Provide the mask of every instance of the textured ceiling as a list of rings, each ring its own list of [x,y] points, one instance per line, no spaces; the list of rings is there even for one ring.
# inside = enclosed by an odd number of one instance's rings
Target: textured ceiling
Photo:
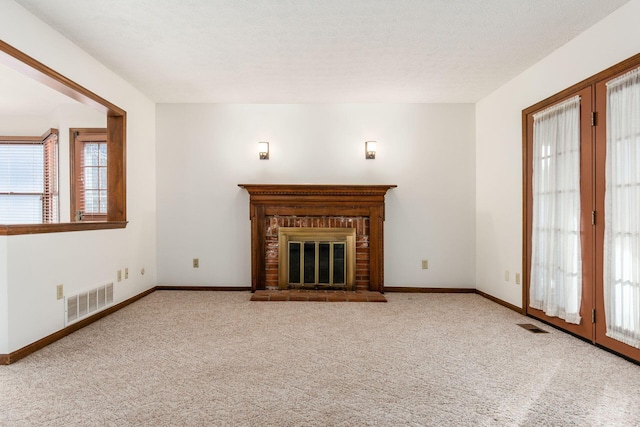
[[[221,0],[16,0],[157,102],[283,103],[368,102],[476,102],[628,1],[622,0]]]

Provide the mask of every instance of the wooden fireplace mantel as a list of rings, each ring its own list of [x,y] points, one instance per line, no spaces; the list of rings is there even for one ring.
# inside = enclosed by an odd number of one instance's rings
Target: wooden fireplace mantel
[[[384,210],[384,199],[387,191],[397,185],[343,185],[297,184],[238,184],[238,186],[246,189],[250,196],[252,291],[265,289],[265,217],[283,215],[302,216],[361,216],[369,218],[369,290],[383,292],[384,288],[383,225],[385,217]]]

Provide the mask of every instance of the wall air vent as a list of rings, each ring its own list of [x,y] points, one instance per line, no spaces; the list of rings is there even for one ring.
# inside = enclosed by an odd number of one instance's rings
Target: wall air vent
[[[113,282],[87,291],[81,292],[77,294],[66,298],[65,311],[65,325],[72,324],[94,313],[102,310],[113,303]]]

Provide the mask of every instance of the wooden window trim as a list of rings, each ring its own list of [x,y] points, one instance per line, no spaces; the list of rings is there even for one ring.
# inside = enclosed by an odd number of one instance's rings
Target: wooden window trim
[[[42,144],[42,137],[32,136],[0,136],[0,144]]]
[[[126,228],[127,221],[107,221],[105,222],[89,222],[67,223],[40,224],[34,225],[0,225],[0,235],[13,235],[38,234],[62,232],[83,231],[93,230],[116,229]]]
[[[74,219],[77,211],[79,207],[78,202],[82,189],[78,183],[78,179],[82,172],[80,163],[82,156],[81,151],[81,147],[85,141],[76,144],[78,138],[76,134],[79,133],[83,134],[86,138],[91,139],[92,134],[101,136],[106,134],[107,128],[69,128],[69,151],[70,161],[69,165],[70,175],[70,214],[71,222],[79,222]],[[97,221],[104,222],[108,219],[106,214],[88,214],[85,212],[83,222]],[[107,154],[107,165],[109,163]],[[108,175],[108,166],[107,173]],[[108,143],[107,148],[108,151]]]
[[[106,114],[107,118],[107,139],[108,143],[107,154],[110,163],[107,176],[109,192],[107,221],[99,222],[67,223],[23,225],[0,225],[0,235],[34,234],[60,232],[123,228],[127,225],[126,214],[126,111],[113,104],[10,45],[0,39],[0,62],[49,87],[62,93],[79,102]]]

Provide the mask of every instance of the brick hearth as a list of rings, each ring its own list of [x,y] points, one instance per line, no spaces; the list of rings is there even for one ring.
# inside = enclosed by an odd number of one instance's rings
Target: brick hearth
[[[250,301],[302,301],[325,302],[387,302],[386,298],[380,292],[362,291],[350,291],[314,290],[258,290],[252,296]]]

